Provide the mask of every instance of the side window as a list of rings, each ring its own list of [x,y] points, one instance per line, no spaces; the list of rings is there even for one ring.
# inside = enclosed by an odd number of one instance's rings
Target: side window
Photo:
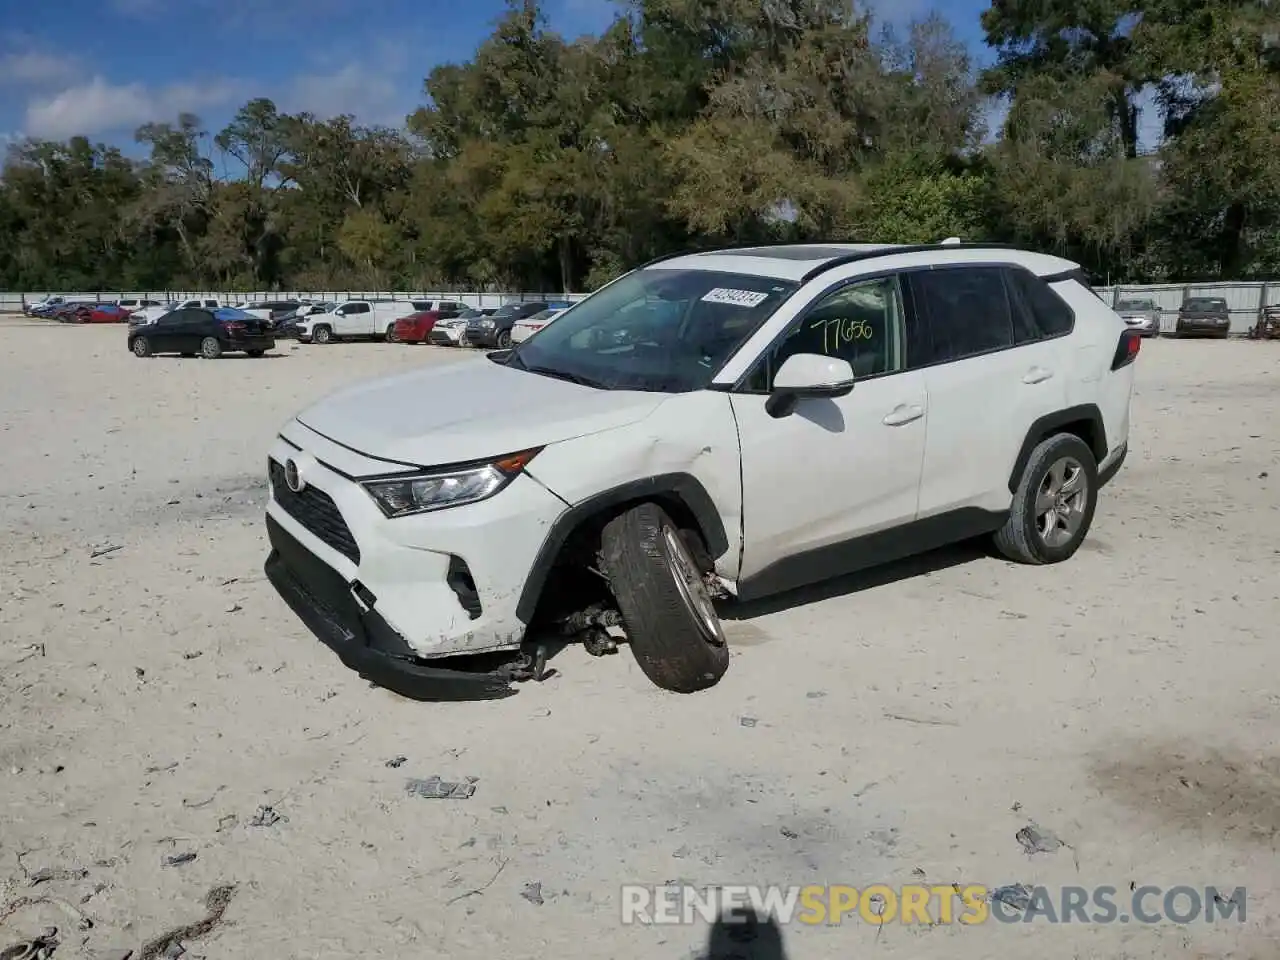
[[[767,393],[772,389],[773,377],[788,358],[796,354],[818,354],[847,360],[860,379],[904,370],[904,310],[898,277],[884,277],[850,284],[828,294],[798,317],[780,342],[771,347],[748,376],[745,387],[748,392]]]
[[[347,305],[344,311],[345,315],[363,314],[371,312],[369,303],[352,303]]]
[[[1074,313],[1043,279],[1022,268],[1009,268],[1006,273],[1013,310],[1013,318],[1015,343],[1022,344],[1062,336],[1070,333],[1074,325]]]
[[[215,309],[219,306],[217,301],[212,299],[203,301],[203,307],[210,309]]]
[[[1014,344],[1012,312],[1005,286],[1002,267],[963,267],[922,271],[912,274],[911,281],[918,306],[925,311],[929,323],[932,342],[931,362],[946,362],[1010,347]]]

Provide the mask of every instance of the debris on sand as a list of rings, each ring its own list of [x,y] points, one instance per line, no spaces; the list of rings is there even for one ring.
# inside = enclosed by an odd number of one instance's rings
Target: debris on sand
[[[520,895],[524,899],[537,906],[543,905],[544,899],[541,890],[541,882],[532,882],[526,884]]]
[[[451,782],[442,780],[439,776],[434,775],[425,779],[410,778],[406,783],[406,790],[409,795],[429,799],[468,799],[474,795],[478,778],[468,777],[465,782]]]
[[[124,549],[123,545],[109,545],[107,546],[95,549],[90,552],[90,559],[102,557]]]
[[[248,826],[257,827],[271,827],[285,819],[275,811],[273,807],[264,805],[259,807]]]
[[[146,943],[137,954],[136,960],[154,960],[167,956],[171,945],[204,937],[221,922],[226,909],[235,893],[235,885],[213,887],[206,895],[205,902],[207,913],[205,918],[195,923],[175,928]]]
[[[408,761],[408,757],[401,755],[386,761],[385,766],[388,768],[394,769],[398,768]]]
[[[187,864],[196,860],[198,856],[196,852],[190,851],[175,855],[166,857],[164,862],[166,866],[178,866]]]
[[[29,885],[33,887],[43,883],[54,881],[76,881],[85,879],[88,875],[88,871],[84,869],[71,869],[46,867],[37,870],[29,875],[28,880]]]
[[[996,888],[990,895],[990,900],[1000,902],[1019,910],[1025,910],[1030,904],[1033,891],[1031,887],[1024,884],[1012,884]]]
[[[750,728],[756,726],[758,722],[757,718],[746,716],[739,717],[740,726]]]
[[[47,960],[52,957],[54,952],[59,944],[56,928],[51,927],[46,929],[44,933],[31,940],[15,944],[0,950],[0,960]]]
[[[1066,844],[1050,831],[1032,822],[1015,833],[1015,838],[1023,848],[1024,852],[1031,856],[1037,853],[1053,853]]]

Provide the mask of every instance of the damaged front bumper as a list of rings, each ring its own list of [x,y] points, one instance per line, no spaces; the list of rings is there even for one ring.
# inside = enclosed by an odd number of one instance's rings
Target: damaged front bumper
[[[512,694],[511,682],[540,678],[542,663],[524,651],[512,651],[428,660],[416,656],[403,637],[373,608],[363,609],[342,577],[306,549],[270,516],[266,517],[271,550],[264,568],[268,580],[305,626],[349,667],[372,681],[409,697],[426,700],[472,700],[501,698]]]

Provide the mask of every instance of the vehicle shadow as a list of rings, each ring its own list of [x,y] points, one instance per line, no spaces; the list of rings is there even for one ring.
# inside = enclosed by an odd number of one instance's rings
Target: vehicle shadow
[[[852,594],[994,556],[992,549],[981,538],[951,545],[880,566],[757,600],[741,602],[729,601],[716,605],[721,617],[727,620],[746,620]]]
[[[786,953],[780,928],[774,919],[760,914],[752,908],[742,907],[721,915],[710,929],[706,951],[698,960],[786,960]]]

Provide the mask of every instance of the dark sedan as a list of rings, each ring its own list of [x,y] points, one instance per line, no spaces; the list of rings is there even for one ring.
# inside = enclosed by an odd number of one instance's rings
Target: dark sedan
[[[491,316],[473,319],[468,322],[465,335],[468,345],[482,347],[494,347],[505,348],[511,346],[511,330],[516,321],[543,311],[549,309],[549,303],[538,302],[507,304],[497,309]]]
[[[251,357],[261,357],[276,345],[266,320],[234,308],[188,308],[170,312],[151,323],[129,329],[128,347],[139,359],[162,353],[175,353],[185,356],[201,356],[207,359],[216,359],[228,352],[242,352]]]

